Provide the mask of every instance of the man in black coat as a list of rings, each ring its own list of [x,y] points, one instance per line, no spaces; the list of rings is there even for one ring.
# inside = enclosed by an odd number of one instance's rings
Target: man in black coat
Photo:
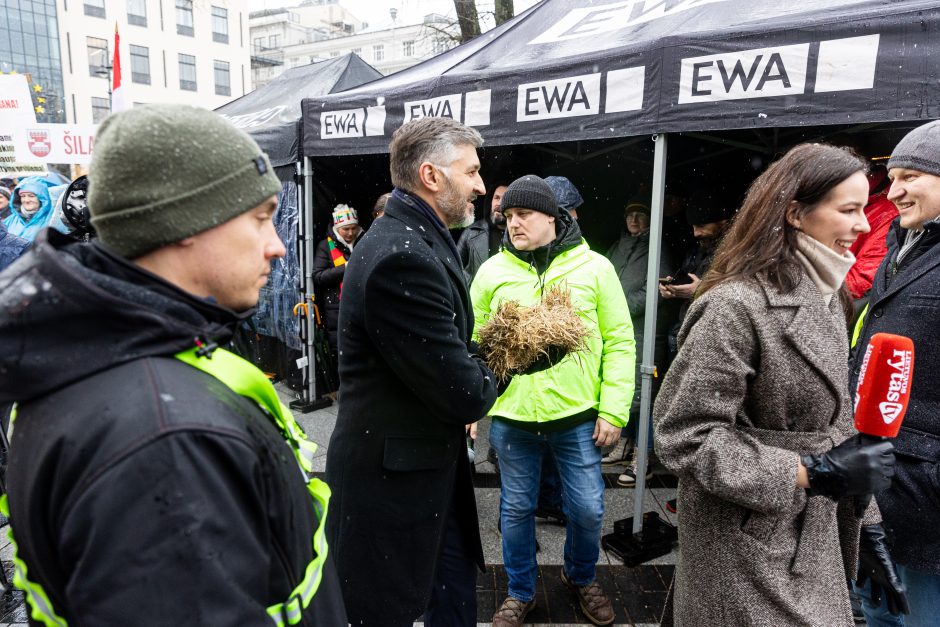
[[[869,296],[869,304],[853,355],[849,380],[854,392],[868,343],[873,335],[882,331],[912,338],[915,352],[908,409],[895,442],[896,474],[890,487],[876,495],[891,553],[898,564],[898,572],[909,593],[910,615],[903,618],[907,627],[935,625],[940,611],[940,485],[940,382],[936,374],[940,368],[940,211],[940,122],[933,122],[912,130],[896,147],[887,165],[892,183],[887,196],[900,210],[887,237],[888,251],[877,272]],[[895,618],[886,616],[868,586],[862,591],[863,608],[870,625],[898,624]],[[890,589],[890,582],[880,581],[877,573],[865,573],[863,567],[859,574],[872,576],[876,586]]]
[[[342,399],[327,458],[327,476],[334,495],[327,527],[350,620],[353,625],[409,626],[424,612],[426,626],[476,625],[475,570],[484,566],[465,438],[468,426],[486,415],[497,395],[495,376],[470,348],[473,316],[465,278],[449,228],[464,227],[473,222],[473,199],[485,193],[476,150],[483,142],[477,131],[448,118],[426,118],[405,124],[395,132],[390,147],[391,177],[395,188],[383,215],[357,244],[345,275],[340,314],[340,378]]]

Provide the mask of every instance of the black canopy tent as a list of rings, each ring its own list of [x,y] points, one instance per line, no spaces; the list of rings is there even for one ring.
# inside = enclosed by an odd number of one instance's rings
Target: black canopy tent
[[[278,231],[288,249],[287,257],[273,264],[271,279],[262,293],[257,313],[252,319],[258,331],[279,341],[277,353],[300,348],[306,363],[303,401],[293,405],[305,411],[317,405],[316,359],[314,353],[314,328],[309,317],[304,316],[299,319],[293,315],[293,306],[312,297],[312,249],[297,247],[297,242],[310,240],[303,235],[310,229],[303,194],[297,187],[301,166],[302,127],[301,118],[301,102],[303,98],[335,93],[382,77],[381,73],[353,53],[336,58],[289,69],[266,85],[218,108],[216,112],[250,134],[268,155],[283,183],[276,219]],[[266,362],[276,370],[286,374],[294,371],[293,361],[283,356]]]
[[[301,102],[303,98],[314,97],[339,92],[381,78],[382,74],[355,54],[351,53],[333,59],[288,69],[269,83],[215,110],[219,114],[250,134],[267,154],[275,167],[292,165],[301,160]]]
[[[336,157],[385,153],[393,130],[408,120],[430,115],[447,115],[478,128],[489,147],[623,138],[620,144],[635,143],[640,135],[654,135],[652,195],[653,201],[645,337],[654,337],[668,133],[686,133],[733,148],[755,143],[727,137],[729,129],[776,129],[830,125],[874,125],[890,122],[914,123],[940,117],[940,86],[937,67],[940,1],[807,0],[797,3],[762,3],[751,0],[621,0],[602,3],[585,0],[545,0],[514,19],[472,41],[417,66],[340,94],[303,100],[304,154],[308,172],[313,159],[322,164]],[[641,468],[645,468],[654,343],[647,341],[642,358],[642,406],[638,445]],[[645,472],[638,472],[634,532],[640,531]]]

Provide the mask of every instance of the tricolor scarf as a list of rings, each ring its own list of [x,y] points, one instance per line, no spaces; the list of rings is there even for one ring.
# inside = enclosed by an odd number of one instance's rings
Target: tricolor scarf
[[[345,265],[347,261],[343,253],[337,245],[335,240],[331,236],[327,236],[328,246],[331,258],[335,267],[339,267]],[[342,288],[342,280],[339,286],[339,296],[341,300]]]

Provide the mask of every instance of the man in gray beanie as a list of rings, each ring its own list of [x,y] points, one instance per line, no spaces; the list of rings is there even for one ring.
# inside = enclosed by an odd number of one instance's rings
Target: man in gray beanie
[[[286,253],[272,223],[281,186],[266,156],[251,138],[208,110],[178,105],[148,105],[113,115],[99,126],[90,176],[89,207],[100,240],[83,244],[51,229],[41,233],[30,252],[0,276],[0,403],[18,403],[1,512],[9,515],[16,540],[17,586],[25,591],[32,618],[44,624],[223,625],[347,624],[335,569],[329,557],[324,528],[330,493],[325,483],[309,478],[313,446],[259,369],[224,349],[236,325],[253,311],[273,261]]]
[[[940,378],[940,342],[936,339],[940,323],[940,149],[940,121],[923,125],[908,133],[895,148],[887,164],[891,185],[887,196],[900,211],[887,236],[887,253],[873,281],[868,304],[856,329],[850,375],[850,389],[855,390],[871,336],[880,332],[904,335],[914,340],[916,357],[912,375],[909,407],[895,443],[896,475],[890,487],[875,495],[883,517],[883,526],[903,584],[907,587],[911,613],[902,619],[907,627],[935,625],[940,612],[940,536],[934,530],[940,528],[940,473]],[[878,560],[862,552],[860,559],[859,586],[868,625],[898,625],[898,617],[890,616],[892,604],[882,604],[880,591],[895,587],[877,569]]]

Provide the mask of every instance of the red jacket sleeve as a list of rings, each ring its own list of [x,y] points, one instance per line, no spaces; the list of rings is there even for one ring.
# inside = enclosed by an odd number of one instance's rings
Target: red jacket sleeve
[[[853,298],[858,299],[866,295],[870,289],[875,275],[879,266],[887,251],[885,240],[891,224],[894,219],[898,214],[896,206],[882,194],[871,197],[865,212],[871,228],[870,232],[861,236],[850,249],[856,257],[856,261],[846,277],[846,284]]]

